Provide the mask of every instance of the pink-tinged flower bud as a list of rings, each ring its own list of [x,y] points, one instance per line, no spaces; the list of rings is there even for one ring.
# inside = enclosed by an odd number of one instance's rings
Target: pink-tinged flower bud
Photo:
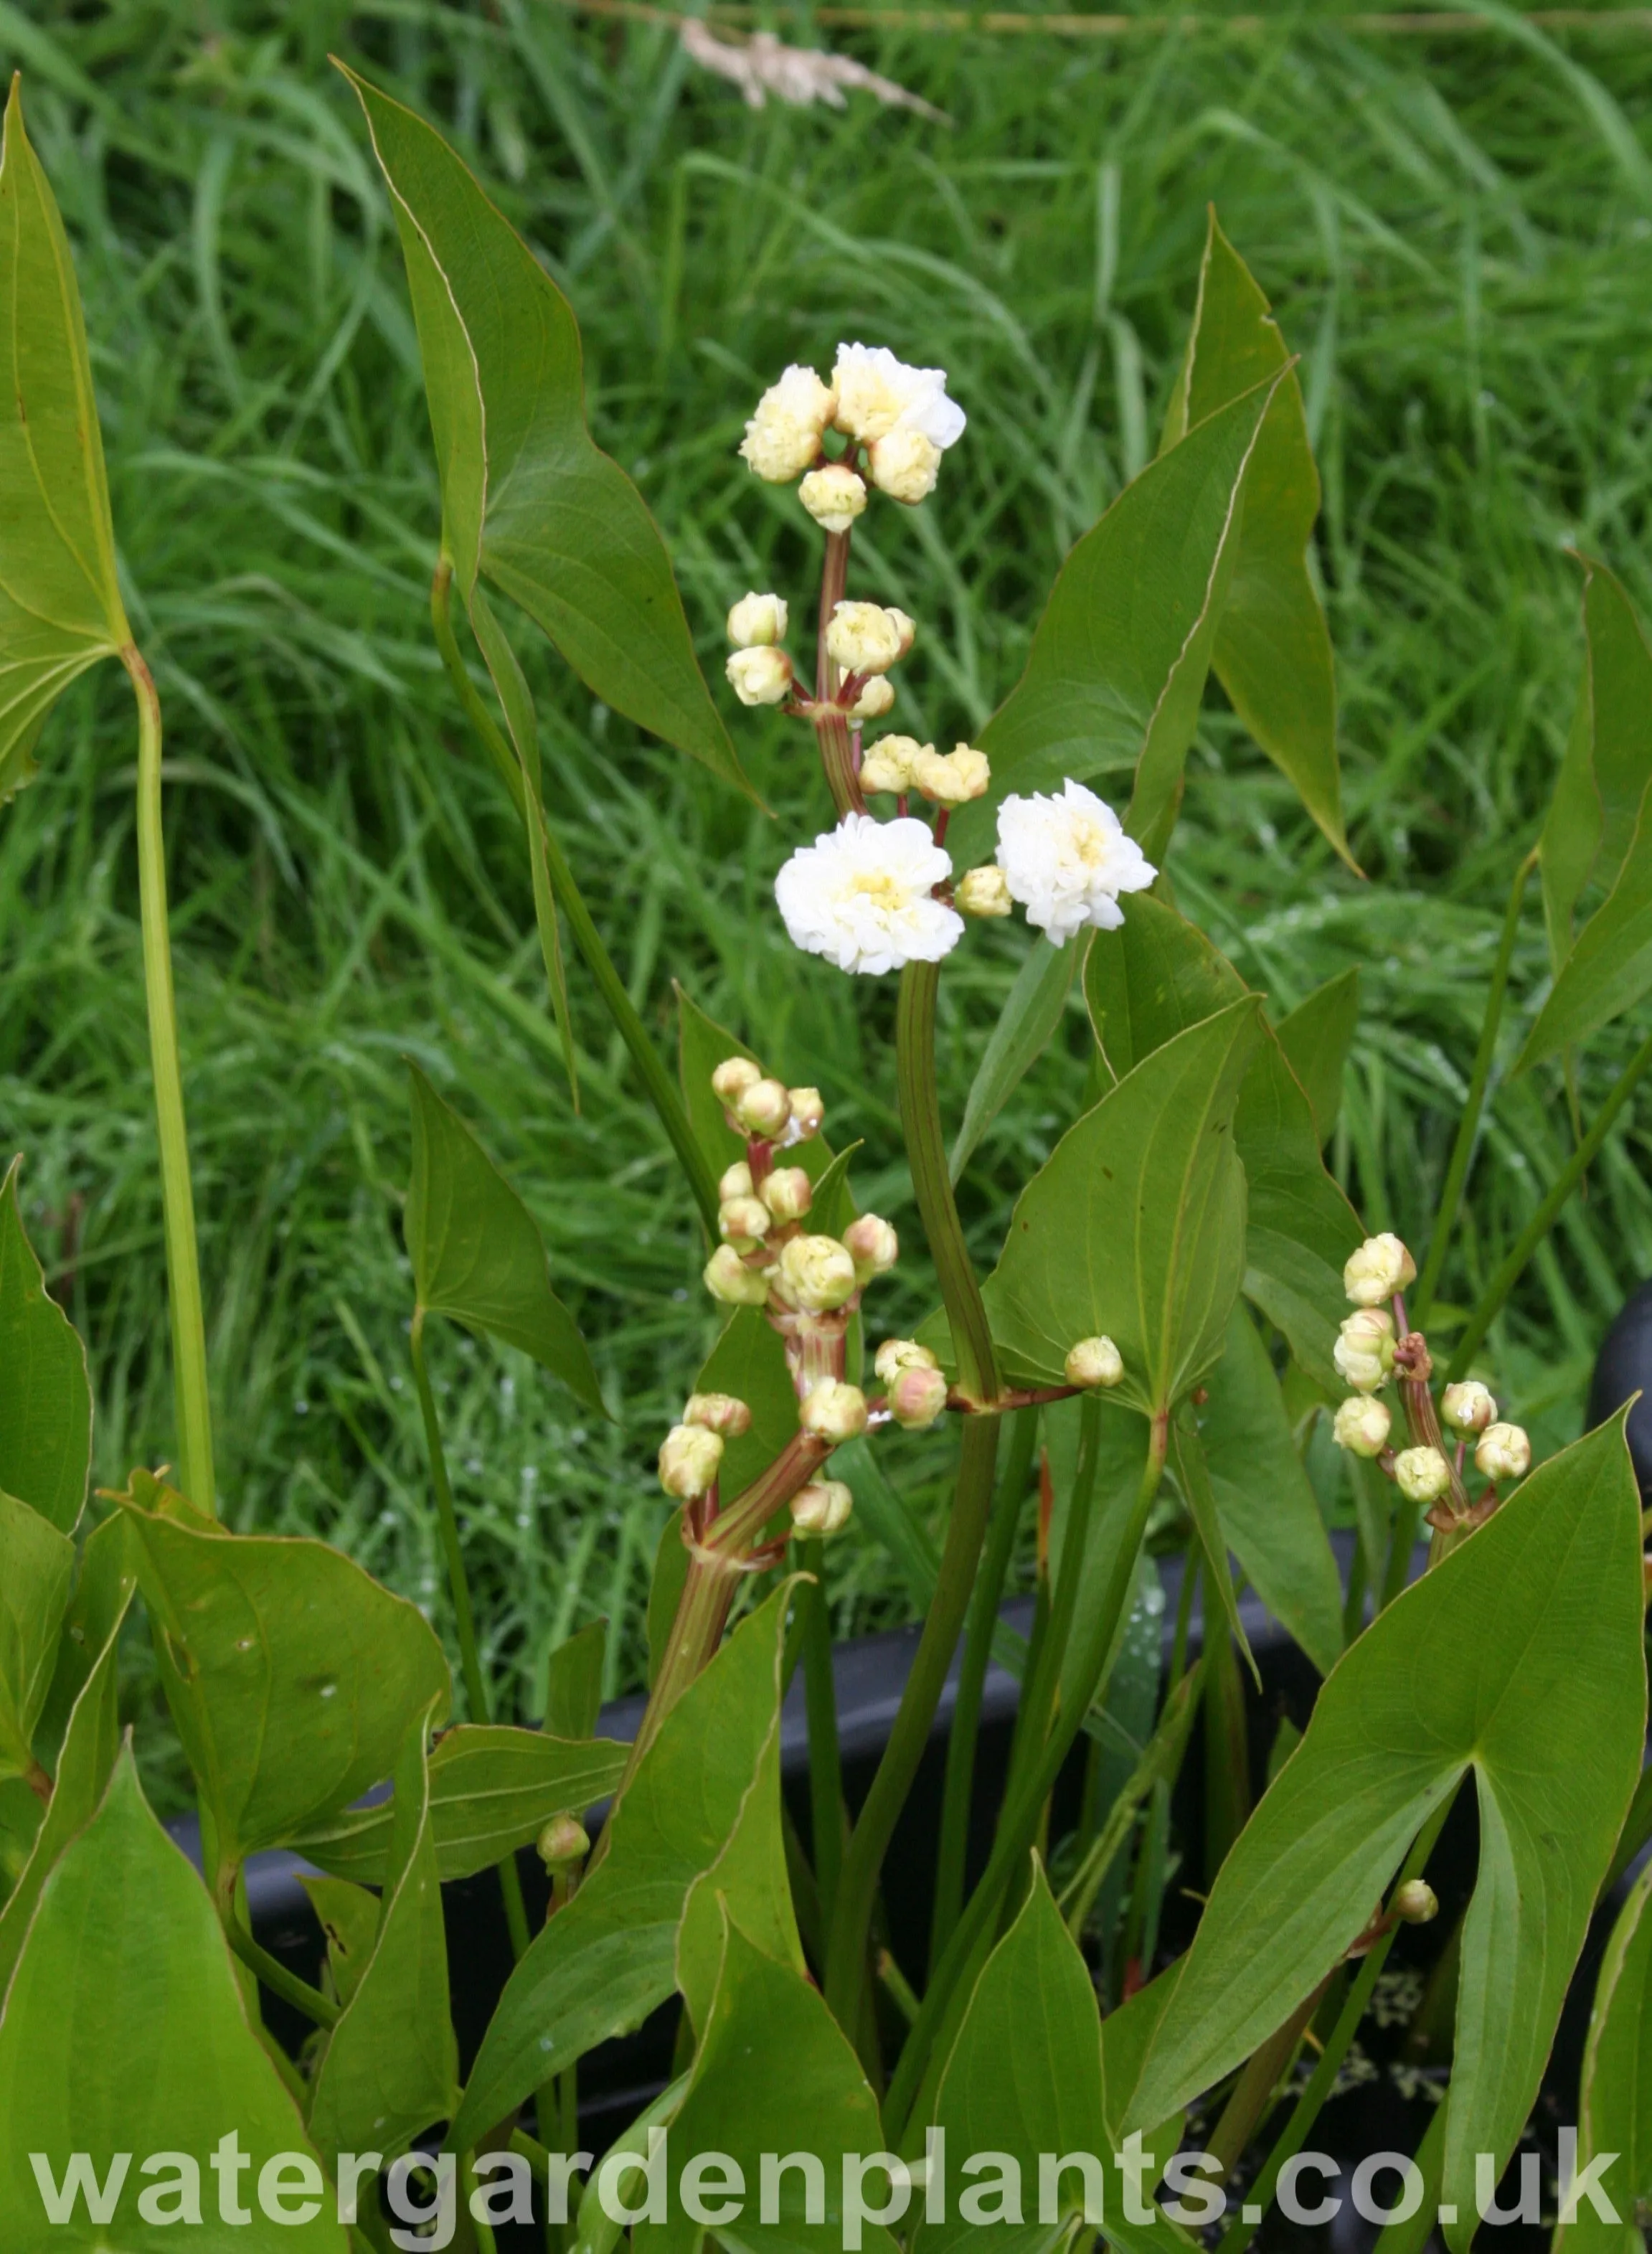
[[[896,694],[893,685],[886,676],[876,676],[866,680],[855,703],[848,708],[850,718],[862,722],[881,718],[890,711],[894,704]]]
[[[859,1388],[829,1377],[814,1385],[800,1404],[799,1420],[802,1430],[834,1446],[858,1437],[865,1429],[868,1411],[865,1396]]]
[[[954,894],[954,906],[963,914],[976,918],[995,918],[1011,915],[1013,904],[1004,871],[995,864],[986,864],[967,872],[958,883]]]
[[[1439,1407],[1442,1422],[1451,1429],[1465,1434],[1482,1432],[1496,1420],[1497,1404],[1487,1388],[1478,1381],[1468,1381],[1446,1385]]]
[[[726,620],[729,642],[738,648],[769,647],[783,640],[788,627],[788,608],[786,601],[776,594],[750,592],[731,608]]]
[[[1396,1889],[1392,1903],[1393,1913],[1402,1922],[1421,1924],[1431,1922],[1438,1915],[1439,1906],[1436,1893],[1424,1880],[1414,1879],[1404,1882]]]
[[[704,1427],[725,1439],[742,1436],[750,1431],[752,1420],[751,1408],[741,1399],[726,1394],[714,1392],[693,1394],[686,1403],[682,1420],[685,1424]]]
[[[771,1225],[769,1210],[762,1200],[755,1196],[724,1200],[719,1208],[719,1232],[724,1241],[740,1250],[749,1250],[766,1236]]]
[[[718,1433],[697,1424],[682,1424],[673,1427],[659,1450],[658,1470],[661,1484],[668,1494],[682,1500],[690,1500],[708,1493],[716,1482],[724,1450],[724,1441]]]
[[[780,1082],[765,1078],[748,1085],[732,1105],[733,1114],[748,1133],[764,1139],[774,1139],[783,1134],[790,1122],[789,1092]]]
[[[538,1855],[549,1871],[556,1873],[583,1862],[590,1851],[591,1842],[583,1824],[570,1812],[553,1817],[542,1830],[536,1844]]]
[[[844,1481],[832,1480],[809,1481],[793,1498],[789,1508],[795,1530],[802,1535],[818,1537],[836,1534],[848,1522],[853,1509],[852,1492]]]
[[[882,675],[901,656],[902,628],[895,614],[881,606],[866,601],[840,600],[836,605],[825,634],[829,656],[846,674]]]
[[[1339,1405],[1333,1424],[1333,1438],[1339,1446],[1357,1456],[1374,1460],[1387,1446],[1391,1427],[1391,1413],[1384,1403],[1357,1393]]]
[[[865,484],[857,472],[844,464],[835,463],[808,472],[799,486],[799,497],[808,514],[828,534],[846,532],[865,509],[867,495]]]
[[[844,1242],[853,1262],[858,1279],[863,1284],[875,1275],[887,1272],[895,1264],[899,1256],[899,1238],[892,1225],[873,1214],[860,1215],[844,1232]]]
[[[788,1140],[799,1141],[807,1140],[818,1132],[823,1122],[825,1106],[819,1089],[812,1087],[801,1087],[789,1089],[790,1127]]]
[[[718,1186],[719,1200],[725,1203],[738,1198],[747,1198],[754,1194],[752,1179],[749,1165],[744,1160],[733,1162],[720,1176]]]
[[[785,1223],[798,1221],[808,1213],[812,1200],[812,1189],[808,1174],[800,1167],[774,1168],[764,1180],[760,1192],[761,1200],[775,1222]]]
[[[920,744],[914,738],[897,733],[880,738],[864,752],[859,777],[863,794],[901,794],[914,788],[916,761],[933,753],[934,746]]]
[[[844,1244],[825,1235],[802,1235],[790,1240],[781,1248],[776,1276],[777,1292],[783,1300],[808,1314],[830,1313],[847,1304],[858,1288],[855,1263]]]
[[[1494,1422],[1483,1432],[1475,1449],[1475,1463],[1481,1474],[1493,1481],[1523,1478],[1530,1467],[1531,1452],[1528,1433],[1520,1426],[1508,1422]]]
[[[939,1369],[914,1367],[901,1368],[888,1389],[887,1402],[893,1420],[905,1430],[923,1430],[934,1424],[945,1410],[948,1391],[948,1380]]]
[[[735,650],[725,662],[725,676],[743,705],[754,708],[781,704],[791,691],[794,677],[792,661],[784,650],[766,645]]]
[[[1346,1296],[1356,1306],[1366,1307],[1377,1306],[1407,1287],[1416,1278],[1417,1269],[1409,1250],[1396,1236],[1385,1232],[1368,1238],[1349,1256],[1343,1271]]]
[[[712,1090],[726,1106],[732,1106],[741,1095],[762,1079],[761,1068],[750,1060],[741,1056],[733,1056],[724,1060],[711,1072],[710,1082]],[[749,1180],[746,1186],[749,1190]]]
[[[1111,1388],[1120,1383],[1124,1373],[1122,1356],[1114,1340],[1104,1335],[1096,1335],[1077,1341],[1067,1354],[1064,1366],[1067,1381],[1071,1385],[1090,1388]]]
[[[1402,1494],[1410,1501],[1424,1506],[1439,1502],[1450,1490],[1452,1473],[1442,1451],[1432,1446],[1417,1446],[1400,1452],[1395,1461],[1395,1475]]]
[[[892,1338],[882,1342],[874,1357],[874,1368],[878,1376],[886,1388],[892,1385],[900,1372],[909,1368],[933,1370],[938,1368],[936,1357],[930,1349],[915,1340]]]
[[[1343,1320],[1334,1351],[1334,1363],[1343,1381],[1360,1392],[1374,1392],[1385,1382],[1392,1369],[1395,1342],[1393,1319],[1385,1308],[1375,1306],[1362,1308]]]
[[[769,1284],[766,1274],[746,1266],[732,1245],[719,1244],[703,1272],[703,1279],[710,1294],[719,1302],[732,1306],[764,1306],[769,1296]]]
[[[937,805],[951,808],[984,796],[990,788],[990,772],[987,755],[969,746],[959,744],[949,755],[929,751],[914,763],[914,774],[917,788]]]

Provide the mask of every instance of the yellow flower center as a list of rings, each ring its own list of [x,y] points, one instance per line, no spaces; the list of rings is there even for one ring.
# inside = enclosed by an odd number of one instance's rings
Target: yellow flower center
[[[907,889],[900,880],[885,872],[869,872],[858,874],[852,879],[850,887],[851,892],[864,897],[875,905],[893,911],[907,906]]]

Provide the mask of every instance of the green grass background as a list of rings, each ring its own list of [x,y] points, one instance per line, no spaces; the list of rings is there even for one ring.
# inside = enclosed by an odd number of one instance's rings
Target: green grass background
[[[1571,713],[1580,652],[1573,542],[1608,560],[1645,605],[1652,320],[1652,40],[1620,26],[1555,39],[1508,14],[1474,34],[1380,38],[1306,8],[1253,35],[823,34],[944,108],[949,126],[878,107],[757,112],[688,65],[667,28],[577,17],[549,0],[456,6],[155,0],[51,9],[3,0],[0,60],[24,67],[30,124],[66,214],[87,304],[128,602],[165,704],[174,932],[226,1514],[234,1525],[325,1533],[442,1617],[445,1606],[405,1351],[410,1283],[398,1224],[410,1144],[400,1057],[414,1054],[473,1122],[535,1210],[616,1413],[605,1425],[519,1358],[444,1334],[433,1360],[492,1659],[528,1714],[548,1647],[596,1612],[613,1620],[608,1687],[634,1680],[649,1559],[665,1515],[651,1456],[714,1330],[686,1200],[587,981],[572,974],[586,1109],[574,1116],[545,1007],[521,837],[432,655],[425,606],[438,508],[416,349],[393,228],[333,49],[414,102],[454,137],[571,298],[584,331],[592,424],[658,514],[713,678],[726,603],[752,585],[811,605],[816,545],[793,496],[752,480],[732,453],[757,391],[793,357],[824,365],[842,336],[944,365],[971,421],[927,508],[878,511],[857,542],[857,584],[920,620],[900,715],[945,743],[978,725],[1012,683],[1060,558],[1150,454],[1189,318],[1208,200],[1272,297],[1301,374],[1326,495],[1316,551],[1339,656],[1346,794],[1363,885],[1340,869],[1212,689],[1170,866],[1180,898],[1281,1009],[1355,962],[1365,1000],[1334,1159],[1369,1221],[1425,1241],[1507,884],[1539,822]],[[48,728],[41,779],[0,816],[0,1138],[27,1152],[27,1221],[92,1353],[100,1481],[171,1451],[160,1220],[138,964],[130,701],[114,669],[74,693]],[[834,1140],[863,1138],[858,1191],[911,1235],[892,1092],[892,982],[850,981],[784,945],[769,892],[780,858],[829,816],[808,739],[774,717],[731,716],[773,820],[605,713],[524,635],[549,732],[555,818],[644,1017],[670,1043],[674,975],[792,1080],[820,1082]],[[1652,1255],[1645,1096],[1491,1337],[1483,1366],[1547,1447],[1578,1430],[1592,1348]],[[1542,1075],[1496,1089],[1446,1293],[1468,1298],[1565,1155],[1559,1087]],[[968,1173],[966,1216],[988,1256],[1012,1197],[1081,1100],[1086,1036],[1076,1012]],[[978,932],[948,967],[941,1074],[952,1119],[1027,938],[1020,922]],[[899,1617],[906,1603],[888,1558],[862,1533],[835,1549],[834,1595],[844,1626]],[[1520,943],[1507,1057],[1545,973],[1535,900]],[[873,1310],[892,1329],[928,1304],[915,1250]],[[934,1441],[896,1455],[920,1513],[941,1494]],[[1628,1052],[1621,1027],[1585,1060],[1586,1105]],[[775,9],[774,27],[808,44],[808,11]]]

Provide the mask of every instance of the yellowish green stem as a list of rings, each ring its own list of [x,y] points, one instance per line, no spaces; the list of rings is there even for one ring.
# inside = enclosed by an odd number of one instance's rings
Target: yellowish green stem
[[[180,1068],[168,920],[162,799],[162,721],[158,698],[150,670],[135,646],[129,644],[119,654],[134,688],[139,718],[136,827],[143,957],[158,1128],[181,1490],[199,1509],[216,1515],[216,1495],[201,1288]]]

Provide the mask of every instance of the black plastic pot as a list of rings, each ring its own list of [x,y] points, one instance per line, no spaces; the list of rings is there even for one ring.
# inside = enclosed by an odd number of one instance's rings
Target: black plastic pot
[[[1628,1300],[1605,1340],[1595,1364],[1589,1400],[1588,1422],[1592,1427],[1604,1421],[1638,1394],[1641,1397],[1628,1419],[1628,1440],[1643,1500],[1652,1500],[1652,1281],[1642,1284]]]

